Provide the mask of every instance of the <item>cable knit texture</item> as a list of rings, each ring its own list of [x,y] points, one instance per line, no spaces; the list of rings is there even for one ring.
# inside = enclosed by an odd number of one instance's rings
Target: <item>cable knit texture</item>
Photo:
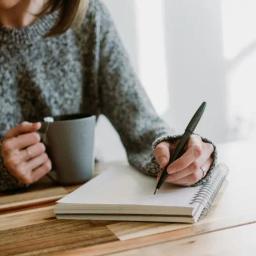
[[[76,29],[70,29],[62,35],[48,38],[44,37],[58,17],[58,12],[44,16],[31,25],[21,29],[12,29],[0,28],[0,139],[11,128],[23,121],[40,121],[46,116],[79,113],[98,115],[103,114],[109,119],[119,134],[127,153],[129,163],[140,171],[150,175],[156,175],[160,169],[152,154],[152,142],[161,136],[170,135],[171,131],[165,123],[158,117],[134,72],[108,12],[103,4],[98,0],[91,0],[83,25]],[[6,170],[2,158],[0,158],[0,191],[15,189],[22,187]]]

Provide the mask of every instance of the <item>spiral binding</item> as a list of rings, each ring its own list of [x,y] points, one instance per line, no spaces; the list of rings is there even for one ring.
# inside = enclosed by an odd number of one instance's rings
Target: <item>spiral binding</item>
[[[225,175],[219,175],[220,170],[217,169],[219,168],[214,168],[214,170],[208,175],[210,175],[206,181],[201,187],[198,192],[194,195],[190,202],[190,204],[198,203],[199,204],[203,206],[203,210],[201,214],[200,218],[206,215],[207,215],[208,212],[223,182],[225,177]]]

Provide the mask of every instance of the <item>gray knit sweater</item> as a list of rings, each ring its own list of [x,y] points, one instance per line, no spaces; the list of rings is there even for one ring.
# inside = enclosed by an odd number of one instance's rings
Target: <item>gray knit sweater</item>
[[[59,36],[47,38],[43,37],[57,19],[58,12],[40,18],[30,26],[20,29],[11,29],[0,28],[0,139],[11,128],[23,121],[40,121],[46,116],[77,113],[93,114],[97,116],[103,114],[109,119],[118,132],[125,147],[130,164],[141,171],[150,175],[155,175],[160,168],[152,156],[152,143],[161,136],[170,135],[170,131],[166,124],[158,117],[133,70],[107,10],[99,0],[91,0],[87,14],[82,26],[75,30],[71,29]],[[3,160],[0,156],[0,191],[15,189],[21,186],[7,171],[3,164]]]
[[[57,16],[57,12],[43,17],[30,26],[20,29],[0,29],[0,139],[11,128],[23,121],[38,121],[47,116],[76,113],[84,113],[98,115],[103,114],[109,119],[118,132],[125,147],[130,164],[143,172],[153,175],[157,173],[159,167],[152,158],[152,142],[160,136],[171,133],[165,124],[157,115],[139,82],[133,70],[108,12],[102,3],[97,0],[91,0],[84,24],[78,29],[74,30],[70,29],[60,36],[48,38],[43,37],[52,26]],[[2,159],[0,157],[0,191],[17,188],[19,186],[15,179],[5,170]]]

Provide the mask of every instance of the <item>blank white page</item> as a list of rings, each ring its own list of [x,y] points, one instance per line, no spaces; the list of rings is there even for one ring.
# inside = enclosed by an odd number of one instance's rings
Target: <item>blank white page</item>
[[[180,187],[168,184],[164,184],[157,193],[155,196],[153,193],[156,186],[156,178],[148,176],[128,166],[125,166],[120,169],[113,167],[112,169],[106,170],[102,173],[62,199],[58,201],[58,204],[62,204],[69,205],[67,204],[92,205],[128,205],[153,206],[186,207],[193,208],[190,203],[193,197],[201,187]]]

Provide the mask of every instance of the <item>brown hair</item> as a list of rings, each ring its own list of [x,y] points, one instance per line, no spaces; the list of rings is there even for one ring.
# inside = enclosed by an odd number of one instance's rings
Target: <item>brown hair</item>
[[[53,36],[58,35],[63,33],[67,30],[72,26],[81,24],[87,9],[89,0],[48,0],[43,10],[40,14],[40,16],[51,13],[57,10],[59,10],[60,14],[58,19],[57,21],[51,29],[46,35],[47,37],[49,36]]]

